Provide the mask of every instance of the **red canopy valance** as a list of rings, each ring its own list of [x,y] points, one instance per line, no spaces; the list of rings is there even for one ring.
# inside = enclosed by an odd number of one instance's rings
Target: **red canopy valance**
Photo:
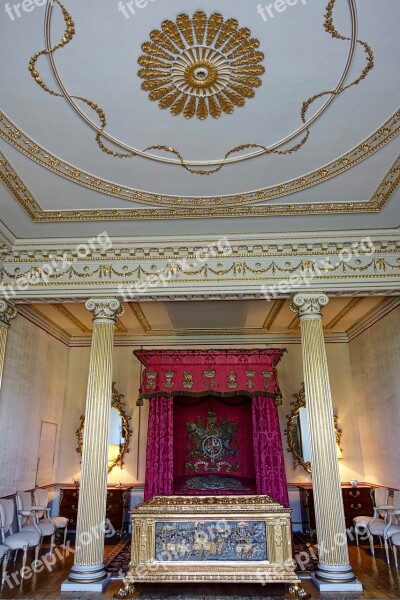
[[[257,349],[247,350],[225,349],[223,350],[139,350],[133,352],[145,367],[142,379],[138,404],[142,403],[143,398],[186,396],[235,396],[244,395],[249,397],[260,396],[269,396],[275,399],[276,404],[281,404],[281,395],[278,382],[276,367],[286,349]]]

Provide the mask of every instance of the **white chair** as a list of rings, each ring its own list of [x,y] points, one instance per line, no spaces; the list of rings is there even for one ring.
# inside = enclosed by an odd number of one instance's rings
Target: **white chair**
[[[371,553],[374,557],[375,553],[373,537],[376,536],[383,538],[386,555],[387,564],[390,565],[389,549],[388,542],[395,533],[400,533],[400,523],[399,519],[400,511],[400,491],[395,491],[393,498],[393,505],[387,505],[387,506],[374,509],[374,517],[368,524],[368,529],[370,533],[370,541]],[[380,509],[384,509],[390,511],[392,511],[388,518],[380,518]]]
[[[392,535],[391,540],[392,547],[394,556],[396,570],[398,570],[397,549],[397,547],[400,547],[400,533],[396,533]],[[396,515],[398,518],[398,511],[396,511]]]
[[[63,543],[65,547],[66,542],[68,522],[67,518],[62,516],[54,517],[50,516],[50,510],[48,506],[48,490],[40,488],[36,488],[33,493],[35,506],[32,508],[38,510],[39,523],[43,516],[46,516],[48,520],[52,522],[56,529],[64,529],[64,538]]]
[[[23,569],[26,565],[27,551],[29,547],[35,547],[35,560],[38,560],[39,552],[41,541],[41,535],[39,530],[25,531],[14,533],[12,528],[14,519],[14,503],[12,499],[0,499],[0,533],[1,531],[0,541],[7,547],[8,551],[15,551],[14,564],[16,561],[18,550],[23,549]],[[3,574],[2,578],[4,582],[7,568],[8,555],[6,551],[3,561]]]
[[[7,565],[10,549],[6,546],[2,544],[0,544],[0,563],[2,563],[2,574],[1,583],[3,584],[5,579],[6,573]]]
[[[374,493],[374,507],[378,508],[379,512],[381,518],[386,518],[387,513],[388,501],[389,490],[386,488],[375,488]],[[357,547],[359,544],[359,535],[368,532],[368,523],[370,523],[374,517],[375,513],[373,515],[367,516],[358,516],[353,519],[353,523],[355,534]]]
[[[53,551],[55,534],[55,525],[46,518],[39,521],[38,513],[43,511],[35,508],[32,504],[32,497],[30,492],[17,492],[16,497],[17,511],[19,528],[20,532],[25,531],[33,531],[39,529],[42,538],[45,537],[51,537],[50,548],[50,555]]]

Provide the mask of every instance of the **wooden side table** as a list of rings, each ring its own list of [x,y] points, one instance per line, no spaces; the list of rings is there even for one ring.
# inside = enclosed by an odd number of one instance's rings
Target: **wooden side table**
[[[121,488],[109,487],[107,491],[106,518],[109,520],[119,536],[121,537],[128,532],[129,526],[129,516],[127,512],[129,509],[129,493],[131,488]],[[76,526],[79,494],[79,488],[60,488],[60,515],[69,519],[68,531],[72,531],[76,530]]]
[[[365,515],[373,515],[373,494],[374,488],[367,485],[360,485],[356,487],[350,485],[342,484],[342,493],[346,528],[353,528],[353,520],[356,516]],[[312,533],[316,531],[315,512],[314,507],[313,486],[305,484],[297,486],[300,491],[301,512],[303,525]]]

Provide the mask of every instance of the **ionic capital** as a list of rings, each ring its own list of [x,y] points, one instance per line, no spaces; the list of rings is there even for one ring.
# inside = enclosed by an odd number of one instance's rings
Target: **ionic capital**
[[[10,322],[17,314],[17,310],[14,305],[3,299],[0,299],[0,327],[7,328],[10,326]]]
[[[298,314],[300,321],[307,319],[322,319],[322,308],[328,304],[329,300],[328,296],[324,293],[312,292],[300,292],[294,296],[290,307],[293,312],[298,312]]]
[[[94,324],[101,323],[115,324],[117,317],[124,313],[124,309],[121,305],[121,302],[115,298],[94,298],[86,301],[85,306],[92,314],[92,319]]]

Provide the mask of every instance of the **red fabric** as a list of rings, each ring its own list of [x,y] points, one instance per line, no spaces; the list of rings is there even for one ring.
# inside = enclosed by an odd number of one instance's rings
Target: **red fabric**
[[[206,422],[208,410],[213,410],[216,414],[219,423],[224,416],[230,421],[237,422],[238,447],[236,456],[229,458],[228,462],[239,464],[239,470],[232,471],[231,474],[240,477],[250,478],[254,480],[255,476],[253,449],[251,442],[252,436],[252,418],[251,401],[242,398],[230,400],[238,400],[234,403],[223,403],[218,398],[210,397],[192,405],[193,398],[188,398],[186,404],[184,399],[180,399],[179,404],[175,402],[173,420],[175,432],[179,432],[174,437],[174,478],[190,475],[194,476],[197,472],[186,469],[186,463],[192,460],[189,456],[188,447],[189,439],[186,428],[187,422],[195,422],[200,418],[202,422]],[[222,475],[230,472],[224,465],[218,473]],[[207,473],[202,466],[197,473],[201,475]]]
[[[285,506],[289,506],[289,502],[282,443],[277,408],[271,398],[265,397],[254,397],[252,401],[254,458],[255,463],[257,494],[269,494],[272,498]]]
[[[187,444],[185,423],[177,421],[182,417],[176,416],[174,437],[174,418],[173,397],[191,396],[191,407],[198,416],[200,397],[213,396],[213,403],[221,394],[219,410],[231,419],[240,419],[243,427],[240,437],[241,455],[240,464],[244,478],[255,472],[257,494],[267,494],[284,505],[289,506],[281,436],[275,399],[279,394],[276,367],[285,349],[265,349],[261,350],[135,351],[136,355],[146,367],[141,389],[142,396],[150,398],[150,409],[146,464],[145,501],[156,495],[173,495],[174,473],[174,445],[175,441],[175,461],[181,476],[189,476],[183,472],[183,454]],[[239,416],[240,397],[252,397],[252,427],[250,421],[250,414]],[[253,457],[251,450],[251,435],[253,439]],[[224,406],[228,401],[232,401],[230,406]],[[206,402],[203,409],[206,414]]]
[[[155,397],[150,400],[149,426],[148,430],[146,464],[146,473],[144,497],[145,501],[156,495],[173,495],[173,402],[172,398]]]
[[[211,391],[214,396],[222,395],[227,396],[246,395],[250,398],[254,395],[270,395],[274,397],[280,393],[277,378],[276,367],[285,349],[258,349],[256,350],[207,350],[185,351],[145,350],[135,351],[135,354],[145,366],[141,390],[142,397],[165,396],[181,396],[193,394],[207,396]]]

